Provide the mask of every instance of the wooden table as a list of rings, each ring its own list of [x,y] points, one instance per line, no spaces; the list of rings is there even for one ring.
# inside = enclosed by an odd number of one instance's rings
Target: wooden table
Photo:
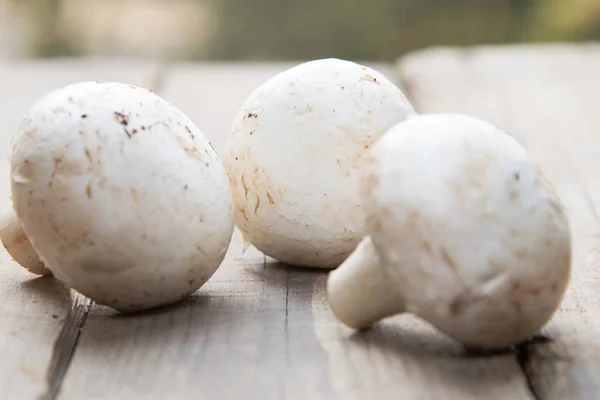
[[[3,253],[0,269],[0,399],[126,400],[203,398],[210,399],[557,399],[600,399],[600,391],[600,113],[600,46],[583,44],[578,46],[512,47],[462,49],[442,48],[417,52],[401,59],[397,65],[371,64],[400,84],[421,112],[462,112],[485,118],[511,132],[540,163],[559,192],[570,213],[574,242],[574,268],[570,288],[559,312],[544,330],[545,339],[526,344],[511,352],[489,355],[471,354],[424,323],[408,315],[392,318],[365,332],[356,333],[339,325],[329,310],[325,292],[326,272],[288,267],[270,263],[254,248],[243,254],[241,240],[237,232],[223,266],[197,294],[179,305],[125,317],[65,289],[52,278],[37,278],[23,271]],[[19,62],[0,66],[0,152],[5,155],[0,166],[1,207],[8,204],[8,150],[21,115],[43,94],[62,85],[88,79],[123,81],[151,88],[186,112],[220,151],[237,107],[257,84],[293,64],[164,64],[125,60],[92,59]]]

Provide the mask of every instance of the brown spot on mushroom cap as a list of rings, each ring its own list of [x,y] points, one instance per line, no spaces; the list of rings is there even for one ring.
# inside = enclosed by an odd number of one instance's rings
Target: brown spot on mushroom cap
[[[496,159],[495,157],[488,153],[484,154],[475,153],[464,165],[464,175],[469,183],[472,187],[478,189],[482,188],[485,179],[491,166],[492,166]],[[472,144],[467,140],[464,144],[465,148],[470,152],[475,152]]]
[[[206,256],[207,254],[200,245],[196,244],[196,246],[197,250],[201,252],[202,254]]]
[[[20,244],[26,242],[28,239],[24,232],[22,231],[20,231],[18,235],[14,237],[13,242],[15,244]]]
[[[456,297],[450,304],[449,307],[450,312],[452,316],[456,316],[463,312],[465,308],[466,308],[470,301],[469,300],[466,296],[460,296]]]
[[[378,84],[382,84],[376,78],[371,75],[367,74],[365,74],[362,78],[362,80],[367,81],[369,81]]]
[[[92,163],[92,159],[91,154],[88,148],[84,148],[85,154],[89,162]]]
[[[54,182],[54,178],[60,167],[60,166],[64,160],[64,155],[60,154],[62,155],[55,155],[54,158],[54,167],[52,170],[52,174],[50,175],[50,179],[48,182],[48,187],[52,187],[52,185]]]
[[[528,253],[527,250],[528,249],[522,248],[523,249],[518,249],[513,252],[518,260],[522,260],[526,258]]]
[[[138,196],[138,191],[135,189],[134,188],[130,188],[131,195],[134,202],[135,203],[137,204],[139,199]]]
[[[18,367],[18,371],[23,375],[29,379],[33,380],[37,380],[39,377],[38,378],[38,373],[34,368],[27,365],[19,365]],[[58,315],[54,314],[51,317],[55,319],[58,318]]]
[[[268,192],[265,194],[267,195],[268,201],[270,204],[274,204],[274,201],[270,193]]]
[[[531,287],[530,292],[533,296],[537,296],[543,291],[539,288],[532,288]]]
[[[422,240],[421,246],[422,250],[428,253],[432,253],[432,248],[429,242],[424,240],[423,242]]]
[[[373,219],[369,218],[368,221],[372,227],[373,231],[380,234],[383,228],[382,222],[380,218],[375,218]]]
[[[114,116],[117,122],[122,125],[127,126],[129,122],[129,117],[124,114],[117,111],[115,111],[114,114]]]
[[[244,195],[246,198],[248,195],[249,189],[247,185],[246,186],[245,177],[243,173],[241,175],[241,182],[245,192]]]
[[[512,302],[513,308],[518,312],[516,313],[521,313],[522,311],[522,301],[518,300],[513,300]]]
[[[249,221],[245,212],[245,209],[241,208],[239,208],[239,210],[243,216],[246,221]]]
[[[416,209],[409,209],[406,213],[406,221],[407,225],[411,228],[416,228],[418,221],[420,218],[420,211]]]
[[[295,109],[297,110],[293,113],[297,116],[300,116],[307,115],[313,112],[313,107],[309,105],[305,106],[307,107],[303,107],[299,109]]]
[[[517,201],[519,195],[518,188],[515,183],[514,181],[509,181],[507,185],[507,190],[509,199],[514,202],[515,201]]]
[[[91,181],[86,185],[86,196],[90,199],[92,198],[92,194]]]
[[[203,161],[201,156],[193,140],[189,137],[181,134],[173,133],[173,136],[177,143],[180,148],[190,157],[200,161]],[[164,123],[166,127],[169,126]]]
[[[64,155],[56,155],[53,157],[54,165],[50,180],[52,181],[56,174],[60,166],[64,160]]]
[[[254,214],[257,215],[257,212],[259,208],[260,204],[260,197],[258,196],[256,196],[256,203],[254,209]]]
[[[451,269],[456,270],[454,271],[458,270],[458,266],[455,261],[448,252],[445,248],[441,248],[440,251],[441,256],[444,263],[448,265]]]

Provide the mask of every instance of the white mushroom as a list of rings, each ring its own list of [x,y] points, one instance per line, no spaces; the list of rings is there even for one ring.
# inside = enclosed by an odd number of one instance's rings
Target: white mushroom
[[[31,273],[39,275],[51,275],[52,273],[39,258],[35,250],[24,232],[19,220],[11,206],[4,209],[0,214],[0,240],[10,256],[19,264]]]
[[[400,90],[380,73],[370,68],[352,62],[335,59],[323,59],[300,64],[275,76],[258,87],[243,104],[234,122],[224,155],[223,163],[228,172],[235,205],[235,220],[245,239],[267,255],[287,264],[312,267],[336,267],[350,254],[362,237],[363,223],[359,213],[358,174],[364,163],[365,151],[390,127],[414,114],[414,110]]]
[[[36,252],[58,279],[97,302],[124,311],[140,310],[176,302],[201,287],[215,271],[223,260],[233,232],[233,208],[226,174],[216,154],[198,128],[180,111],[161,98],[144,89],[120,83],[86,82],[68,86],[48,94],[36,103],[25,118],[14,140],[11,164],[11,185],[14,208]]]
[[[551,317],[559,305],[568,282],[570,272],[571,240],[568,221],[559,199],[524,149],[509,135],[488,123],[468,116],[443,114],[418,116],[394,127],[375,144],[361,183],[361,191],[368,235],[347,260],[328,277],[328,296],[333,312],[344,324],[357,329],[368,327],[380,319],[403,312],[414,313],[468,347],[488,349],[502,348],[523,341],[536,334]]]

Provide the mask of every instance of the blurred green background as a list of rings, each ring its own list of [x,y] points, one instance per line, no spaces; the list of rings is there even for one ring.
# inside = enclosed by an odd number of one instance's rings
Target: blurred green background
[[[584,41],[600,39],[600,0],[293,0],[0,0],[0,57],[51,57],[77,55],[121,55],[186,60],[288,60],[311,59],[331,56],[352,59],[391,61],[409,51],[433,45],[470,45],[474,44],[555,41]]]

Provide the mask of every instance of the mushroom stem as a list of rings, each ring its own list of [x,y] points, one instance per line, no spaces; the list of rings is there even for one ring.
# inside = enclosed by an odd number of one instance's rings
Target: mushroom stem
[[[52,273],[40,259],[36,251],[30,242],[24,231],[22,226],[12,206],[9,206],[0,212],[0,240],[11,257],[19,264],[30,272],[34,274],[45,276],[46,275],[51,275]]]
[[[327,290],[330,306],[335,316],[343,323],[349,327],[357,330],[367,328],[382,319],[405,311],[404,300],[398,295],[384,270],[379,263],[379,258],[370,237],[365,237],[345,261],[335,270],[328,275]]]

